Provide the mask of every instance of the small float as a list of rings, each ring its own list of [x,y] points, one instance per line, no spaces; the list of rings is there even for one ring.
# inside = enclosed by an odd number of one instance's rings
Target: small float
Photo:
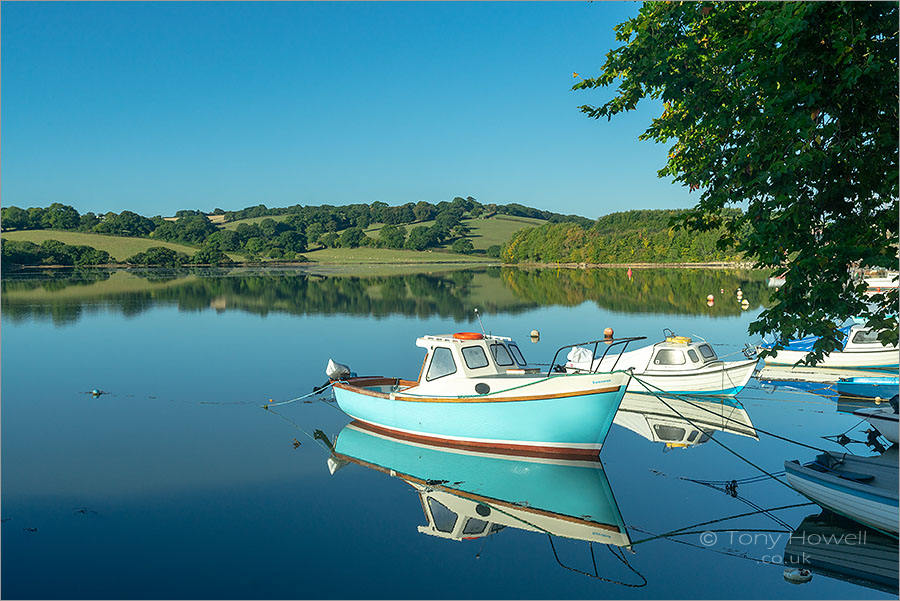
[[[668,328],[664,333],[664,340],[652,345],[612,356],[596,357],[596,351],[581,347],[574,348],[568,354],[566,366],[570,372],[576,373],[588,370],[632,370],[635,377],[628,385],[628,392],[656,393],[660,392],[699,395],[736,395],[743,389],[756,370],[757,360],[754,356],[738,361],[721,361],[709,342],[676,335]]]
[[[382,377],[349,377],[335,381],[333,387],[336,402],[343,412],[379,431],[414,441],[519,454],[535,454],[548,456],[597,457],[631,378],[630,372],[593,370],[579,373],[556,372],[553,367],[558,356],[574,344],[559,349],[546,372],[528,364],[519,347],[511,338],[467,332],[450,335],[422,336],[415,343],[427,352],[417,380]],[[640,338],[621,338],[610,345],[624,350],[630,342]],[[598,344],[602,341],[591,341],[583,344]]]
[[[824,356],[817,366],[827,368],[860,368],[871,367],[896,369],[900,364],[900,348],[896,345],[884,345],[878,340],[876,332],[862,324],[851,324],[838,329],[843,335],[841,347]],[[813,346],[820,336],[808,336],[803,338],[784,342],[782,349],[777,350],[777,355],[764,357],[765,365],[795,365],[806,358],[807,354],[813,350]],[[772,350],[777,342],[768,336],[763,339],[757,350]]]

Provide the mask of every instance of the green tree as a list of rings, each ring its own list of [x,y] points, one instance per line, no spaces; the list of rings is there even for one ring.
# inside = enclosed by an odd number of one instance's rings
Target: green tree
[[[24,210],[15,206],[4,207],[0,212],[0,222],[3,230],[12,230],[27,229],[29,225],[29,220],[28,213]]]
[[[616,86],[614,97],[599,106],[585,105],[580,109],[592,118],[608,117],[631,110],[645,97],[663,100],[663,110],[640,138],[675,142],[659,174],[700,192],[698,204],[679,224],[699,231],[726,227],[719,246],[734,244],[764,268],[789,271],[785,283],[774,296],[775,303],[750,325],[750,333],[774,332],[783,340],[802,334],[822,336],[807,359],[812,362],[840,345],[836,327],[850,317],[861,316],[879,330],[882,342],[897,342],[897,293],[875,296],[867,305],[863,286],[849,283],[854,266],[897,267],[898,161],[898,4],[886,2],[735,2],[647,2],[636,17],[615,27],[616,39],[625,44],[610,52],[599,76],[582,80],[574,89]],[[738,216],[723,216],[722,208],[740,203],[748,208]]]
[[[203,247],[194,254],[191,259],[191,263],[198,264],[204,264],[220,266],[232,263],[231,259],[214,244],[208,244]]]
[[[125,260],[125,263],[136,265],[170,267],[179,267],[191,261],[188,255],[163,247],[150,247],[145,251],[137,254]]]
[[[469,254],[474,252],[474,246],[470,239],[464,238],[460,238],[453,242],[451,246],[452,252],[462,254]]]
[[[412,250],[421,251],[434,244],[434,238],[431,228],[424,226],[415,226],[411,231],[405,243],[405,248]]]
[[[339,243],[342,248],[355,248],[359,246],[364,236],[364,233],[362,229],[358,227],[354,227],[346,229],[342,232],[339,238]]]
[[[406,235],[405,227],[387,224],[380,229],[378,239],[381,245],[386,248],[397,249],[403,248]]]

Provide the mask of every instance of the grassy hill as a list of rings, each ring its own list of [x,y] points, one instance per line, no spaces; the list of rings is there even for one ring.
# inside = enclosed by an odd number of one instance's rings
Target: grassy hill
[[[121,261],[155,246],[161,246],[193,256],[197,249],[189,246],[146,238],[137,238],[54,230],[26,230],[22,231],[4,232],[1,237],[11,240],[28,241],[39,245],[46,240],[56,240],[65,244],[90,246],[94,248],[108,252],[114,259]]]

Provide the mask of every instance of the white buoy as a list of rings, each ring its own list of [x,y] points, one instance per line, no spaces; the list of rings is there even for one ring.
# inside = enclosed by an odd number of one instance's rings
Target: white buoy
[[[749,308],[749,303],[747,299],[743,299],[741,303],[741,307],[745,310]]]
[[[714,306],[714,301],[711,297],[707,302],[707,305],[711,307]]]
[[[530,333],[530,336],[533,338],[539,338],[540,336],[540,334],[538,330],[537,329],[533,329]]]
[[[714,295],[710,294],[707,296],[707,300],[711,302],[714,301]]]

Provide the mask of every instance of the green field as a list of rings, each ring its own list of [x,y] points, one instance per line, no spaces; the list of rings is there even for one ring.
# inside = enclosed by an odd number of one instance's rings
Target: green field
[[[145,238],[139,238],[112,236],[88,233],[51,230],[25,230],[21,231],[5,232],[1,235],[7,240],[28,241],[39,244],[46,240],[55,240],[70,245],[84,245],[108,252],[114,259],[121,261],[155,246],[161,246],[190,256],[197,252],[196,248],[179,244]]]
[[[548,222],[544,220],[524,217],[518,217],[503,215],[497,215],[489,219],[479,218],[472,218],[462,219],[462,223],[471,229],[471,233],[466,237],[472,241],[475,250],[485,250],[493,245],[503,245],[519,230],[529,227],[536,227]],[[377,238],[384,224],[374,224],[364,230],[367,236]],[[435,222],[431,220],[404,225],[408,233],[417,226],[431,227]],[[438,248],[448,248],[453,244],[451,240]]]
[[[468,237],[472,242],[476,250],[484,250],[493,245],[502,245],[509,241],[514,234],[523,228],[536,227],[548,222],[544,220],[524,217],[517,217],[505,215],[497,215],[489,219],[462,219],[463,224],[470,228],[471,232]]]
[[[442,252],[365,248],[361,247],[352,249],[344,248],[338,248],[324,249],[303,253],[311,261],[321,263],[346,264],[365,264],[388,263],[396,264],[455,263],[483,263],[496,262],[497,260],[481,256],[465,255]]]

